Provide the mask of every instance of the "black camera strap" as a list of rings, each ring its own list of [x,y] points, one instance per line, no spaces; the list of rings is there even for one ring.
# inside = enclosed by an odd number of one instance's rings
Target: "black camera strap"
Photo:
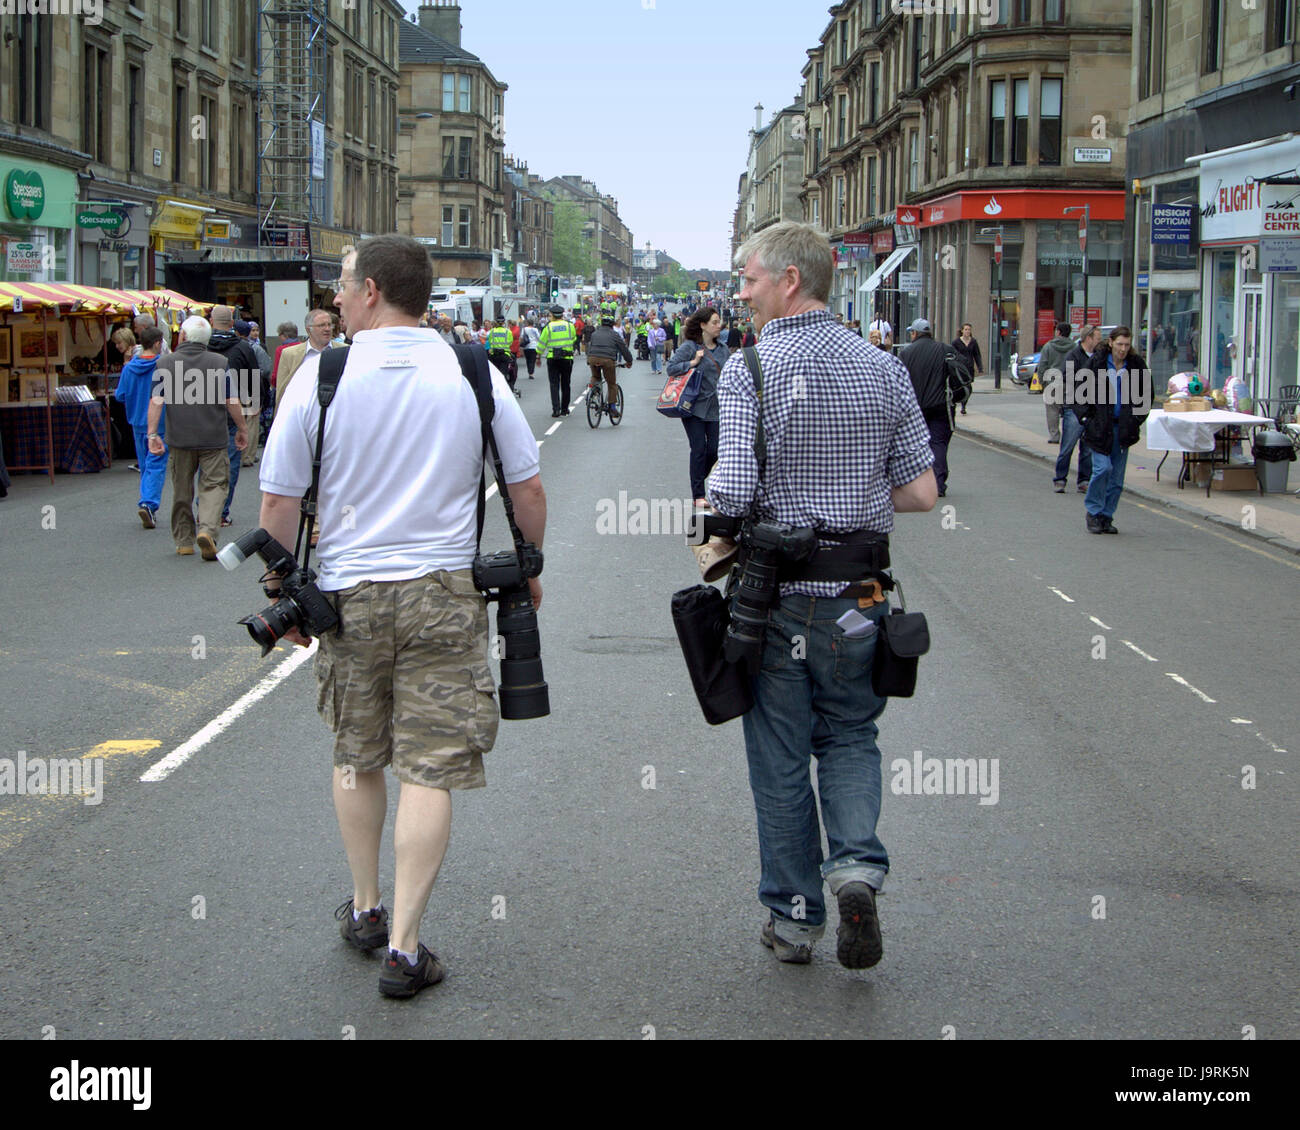
[[[504,472],[491,423],[495,413],[495,404],[492,390],[491,371],[487,355],[482,346],[457,344],[453,346],[465,378],[474,390],[479,410],[483,444],[483,463],[490,450],[496,482],[519,559],[522,564],[524,538],[516,523],[513,506],[505,480]],[[479,550],[485,518],[486,499],[485,474],[481,473],[477,507],[476,554]]]
[[[762,487],[767,461],[767,448],[765,432],[763,424],[762,402],[763,382],[760,359],[756,347],[750,346],[743,349],[744,357],[753,379],[758,403],[758,413],[755,431],[754,448],[758,469],[758,487]],[[751,518],[757,505],[758,489],[756,489],[750,512]]]
[[[301,561],[303,570],[308,568],[313,529],[318,511],[318,499],[324,432],[327,410],[335,396],[350,352],[350,347],[328,348],[322,352],[318,363],[317,394],[320,410],[317,438],[312,467],[312,480],[309,490],[302,498],[300,523],[295,549],[295,557]]]

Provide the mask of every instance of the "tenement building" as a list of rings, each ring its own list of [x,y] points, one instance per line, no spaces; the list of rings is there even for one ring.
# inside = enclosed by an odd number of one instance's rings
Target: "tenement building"
[[[1133,0],[1134,31],[1127,169],[1130,181],[1128,307],[1158,380],[1183,370],[1197,371],[1210,386],[1220,389],[1232,374],[1243,378],[1257,397],[1276,397],[1283,386],[1298,384],[1297,333],[1300,327],[1300,140],[1300,59],[1296,40],[1297,0],[1262,0],[1249,6],[1230,0]]]
[[[855,0],[831,8],[832,19],[804,70],[809,118],[805,212],[829,231],[838,246],[837,312],[864,320],[880,312],[897,328],[925,315],[939,336],[954,337],[963,321],[971,321],[980,340],[999,339],[1003,366],[1013,352],[1031,351],[1051,337],[1057,319],[1119,320],[1123,304],[1124,130],[1127,118],[1131,10],[1126,0],[1096,0],[1086,6],[1063,0],[995,0],[985,17],[979,4],[947,5],[953,11],[939,14],[904,0]],[[990,368],[997,353],[984,350]]]

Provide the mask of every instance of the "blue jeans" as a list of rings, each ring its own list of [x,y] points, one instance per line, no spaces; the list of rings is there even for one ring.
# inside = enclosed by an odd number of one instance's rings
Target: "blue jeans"
[[[1085,507],[1088,515],[1112,518],[1123,489],[1128,453],[1128,449],[1121,446],[1117,437],[1112,440],[1112,450],[1108,455],[1093,450],[1093,468],[1088,490],[1085,497]]]
[[[137,462],[140,469],[139,506],[145,506],[155,512],[160,508],[162,487],[166,474],[168,459],[168,453],[165,447],[163,455],[155,455],[148,451],[147,431],[146,427],[133,427],[133,431],[137,455]]]
[[[1077,415],[1072,408],[1064,406],[1061,419],[1061,437],[1060,448],[1054,474],[1054,482],[1063,483],[1068,481],[1070,462],[1075,446],[1079,444],[1078,471],[1078,483],[1090,481],[1092,473],[1092,449],[1079,441],[1084,429]]]
[[[879,890],[890,867],[887,854],[875,831],[881,807],[881,765],[876,722],[887,702],[871,689],[871,675],[877,632],[862,638],[847,638],[834,620],[859,604],[856,599],[790,595],[771,611],[765,641],[762,668],[755,681],[755,706],[743,719],[750,780],[756,808],[761,868],[759,900],[772,911],[776,935],[794,943],[810,941],[825,933],[824,879],[835,895],[845,883],[862,881]],[[824,858],[808,757],[817,759],[818,788],[830,857]],[[888,612],[882,603],[862,612],[875,621]]]
[[[237,428],[233,420],[228,420],[228,454],[230,470],[230,478],[228,492],[224,505],[222,516],[223,520],[229,517],[230,508],[242,465],[242,453],[236,448],[235,439],[237,432]]]
[[[650,356],[652,367],[652,373],[660,373],[663,361],[662,350],[662,345],[654,349],[651,349]]]

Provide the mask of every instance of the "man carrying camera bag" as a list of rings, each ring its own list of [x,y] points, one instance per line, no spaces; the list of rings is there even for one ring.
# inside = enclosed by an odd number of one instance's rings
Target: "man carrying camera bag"
[[[720,438],[718,462],[708,481],[707,500],[720,515],[750,517],[750,554],[773,553],[781,564],[779,594],[763,624],[741,582],[732,623],[763,633],[753,685],[754,705],[742,719],[756,810],[761,864],[759,899],[770,911],[760,937],[781,961],[806,963],[825,926],[824,879],[839,902],[838,960],[849,969],[873,966],[882,954],[874,901],[890,865],[875,829],[881,805],[881,771],[876,722],[886,703],[871,686],[879,620],[887,613],[888,538],[896,512],[932,510],[937,494],[928,435],[905,366],[836,322],[827,308],[834,263],[828,239],[812,226],[786,222],[763,230],[736,255],[746,283],[738,299],[748,303],[762,332],[756,348],[761,372],[762,439],[755,449],[760,403],[745,353],[732,355],[719,379]],[[814,756],[830,858],[824,859],[808,757]],[[796,565],[797,550],[814,536],[819,544],[814,560]]]
[[[336,301],[354,338],[324,425],[319,484],[319,587],[335,604],[341,625],[321,638],[316,670],[319,712],[335,733],[333,798],[353,880],[353,895],[338,912],[343,938],[364,952],[387,946],[379,988],[387,996],[408,997],[444,976],[438,958],[418,941],[419,926],[449,839],[452,790],[484,786],[482,755],[494,745],[499,716],[488,658],[486,604],[471,577],[484,450],[478,403],[451,346],[419,328],[434,278],[428,252],[411,238],[387,235],[366,240],[344,258]],[[317,379],[293,383],[278,410],[261,465],[262,527],[285,547],[295,545],[302,497],[310,488],[319,426]],[[492,368],[492,426],[519,526],[528,542],[542,544],[547,510],[534,437],[504,377]],[[396,865],[391,932],[379,885],[379,850],[386,809],[385,767],[392,764],[401,786],[394,833]],[[541,605],[541,587],[535,576],[528,581],[534,603]],[[305,646],[308,641],[294,628],[284,637]]]

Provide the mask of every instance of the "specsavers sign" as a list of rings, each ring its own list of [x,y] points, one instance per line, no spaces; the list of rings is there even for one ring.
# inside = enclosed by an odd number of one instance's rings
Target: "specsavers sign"
[[[45,163],[11,159],[0,153],[0,223],[13,223],[46,228],[70,229],[75,221],[75,204],[79,190],[76,174]]]
[[[1247,151],[1203,160],[1200,164],[1198,201],[1200,210],[1202,244],[1238,244],[1256,241],[1264,233],[1265,209],[1273,200],[1265,200],[1265,195],[1276,190],[1267,188],[1263,179],[1300,166],[1300,138]]]

